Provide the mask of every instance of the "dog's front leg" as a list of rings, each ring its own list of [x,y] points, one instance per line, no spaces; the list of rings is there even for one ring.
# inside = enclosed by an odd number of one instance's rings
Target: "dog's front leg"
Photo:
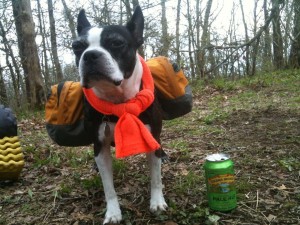
[[[164,198],[162,190],[163,188],[161,177],[161,158],[159,158],[155,155],[155,151],[147,154],[148,162],[150,167],[151,181],[151,191],[150,210],[153,212],[160,211],[164,211],[167,207],[167,205]]]
[[[111,223],[119,223],[122,219],[122,217],[120,207],[113,183],[112,158],[110,150],[110,146],[109,144],[104,142],[102,147],[100,143],[96,144],[95,145],[95,160],[99,170],[105,194],[105,196],[107,204],[107,211],[105,217],[104,223],[102,224]]]

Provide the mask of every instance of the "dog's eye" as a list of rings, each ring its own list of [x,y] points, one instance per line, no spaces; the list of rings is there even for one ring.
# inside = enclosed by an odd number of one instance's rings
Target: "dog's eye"
[[[72,43],[72,47],[74,52],[77,52],[82,51],[86,49],[87,45],[81,41],[76,41]]]
[[[121,40],[115,40],[111,42],[111,47],[114,48],[120,48],[124,46],[126,44]]]

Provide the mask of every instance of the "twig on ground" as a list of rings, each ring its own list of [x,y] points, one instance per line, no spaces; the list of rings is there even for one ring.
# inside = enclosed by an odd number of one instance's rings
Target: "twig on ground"
[[[258,208],[259,198],[259,192],[257,189],[256,196],[256,205],[255,210],[259,209]]]

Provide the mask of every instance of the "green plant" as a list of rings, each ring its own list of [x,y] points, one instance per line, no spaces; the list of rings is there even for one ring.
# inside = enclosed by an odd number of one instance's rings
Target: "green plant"
[[[228,112],[224,111],[222,111],[217,109],[215,110],[209,114],[207,115],[203,118],[203,122],[207,125],[211,125],[212,124],[216,121],[219,120],[219,121],[221,120],[225,120],[228,116],[229,115]]]
[[[200,79],[196,79],[198,80],[195,80],[191,82],[190,82],[192,89],[193,93],[197,93],[202,92],[205,86],[204,80]]]
[[[225,78],[219,77],[220,78],[213,79],[212,82],[213,87],[220,91],[230,91],[235,90],[236,86],[236,83],[233,81],[229,81],[229,80]]]
[[[60,194],[63,194],[61,195],[66,194],[70,194],[72,190],[72,187],[66,184],[62,183],[60,184],[60,188],[59,190]]]
[[[279,164],[283,167],[287,169],[288,171],[292,171],[296,169],[299,169],[300,167],[300,161],[296,158],[284,158],[286,159],[279,160]]]
[[[29,213],[33,211],[34,210],[32,204],[30,203],[23,203],[21,206],[21,212],[24,213]]]
[[[91,189],[100,188],[102,187],[101,182],[101,181],[98,175],[96,175],[89,178],[86,178],[81,180],[81,184],[84,189]]]
[[[95,162],[93,161],[94,157],[93,152],[91,149],[84,149],[83,151],[79,151],[75,149],[77,148],[69,148],[64,151],[65,153],[65,154],[64,158],[68,158],[69,159],[68,162],[73,168],[77,168],[82,166],[83,165],[88,163],[89,162]]]
[[[186,174],[188,175],[182,175],[178,177],[177,177],[175,186],[174,187],[177,192],[182,193],[196,194],[199,190],[199,186],[200,188],[203,183],[204,179],[203,176],[201,176],[192,171],[190,171]]]
[[[113,161],[113,165],[112,163],[113,170],[115,174],[120,174],[125,173],[127,169],[127,165],[125,161],[123,160],[118,160],[114,158]]]
[[[188,141],[181,138],[177,138],[179,139],[175,139],[171,140],[168,144],[168,148],[169,146],[170,148],[182,151],[186,151],[188,148]]]

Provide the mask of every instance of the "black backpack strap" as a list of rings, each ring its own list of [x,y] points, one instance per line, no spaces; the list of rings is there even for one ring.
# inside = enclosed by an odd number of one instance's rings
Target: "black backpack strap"
[[[60,95],[62,90],[65,83],[66,82],[62,82],[58,84],[57,89],[57,99],[58,97],[57,103],[59,106]]]

